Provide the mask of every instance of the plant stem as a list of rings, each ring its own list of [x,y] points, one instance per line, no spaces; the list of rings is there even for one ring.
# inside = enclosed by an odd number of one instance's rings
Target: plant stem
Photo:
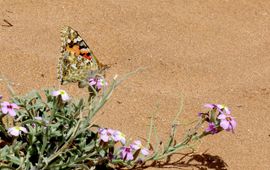
[[[74,130],[72,135],[69,139],[56,153],[50,157],[49,156],[47,163],[46,161],[46,165],[41,169],[44,170],[48,167],[48,164],[61,154],[62,154],[62,153],[70,144],[74,139],[76,137],[77,133],[77,132],[82,121],[81,119],[80,119],[77,124]]]

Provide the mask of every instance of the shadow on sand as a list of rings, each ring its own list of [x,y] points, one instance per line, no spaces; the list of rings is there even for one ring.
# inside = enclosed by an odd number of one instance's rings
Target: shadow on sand
[[[141,168],[134,168],[137,169],[144,169],[152,167],[153,168],[162,168],[171,169],[169,168],[176,169],[187,169],[185,168],[192,169],[205,170],[209,169],[220,170],[227,170],[228,165],[223,161],[221,157],[214,155],[209,154],[205,152],[206,153],[200,154],[194,154],[190,153],[186,154],[174,154],[174,160],[176,156],[177,155],[181,155],[181,157],[175,161],[171,161],[171,159],[169,158],[165,161],[162,162],[162,161],[152,163],[151,165],[146,165]]]

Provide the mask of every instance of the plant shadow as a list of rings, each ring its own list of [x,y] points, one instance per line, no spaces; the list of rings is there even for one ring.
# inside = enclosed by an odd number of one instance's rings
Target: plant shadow
[[[202,170],[212,169],[217,170],[226,170],[228,169],[228,165],[227,164],[220,156],[214,155],[209,154],[205,152],[206,153],[200,154],[189,153],[187,154],[181,154],[181,155],[182,156],[175,161],[171,161],[171,160],[170,156],[166,161],[161,161],[152,163],[151,165],[144,166],[141,168],[137,168],[139,169],[143,169],[152,167],[156,168],[179,169],[184,169],[188,168]],[[178,154],[176,155],[180,155],[180,154]]]

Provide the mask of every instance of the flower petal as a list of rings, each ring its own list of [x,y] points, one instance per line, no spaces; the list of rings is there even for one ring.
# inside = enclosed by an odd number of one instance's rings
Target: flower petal
[[[15,128],[17,127],[13,127],[8,129],[8,133],[12,135],[13,136],[19,136],[20,132],[20,131]]]
[[[65,93],[61,95],[63,101],[65,101],[69,100],[69,97],[67,93]]]
[[[216,118],[221,119],[226,119],[226,115],[225,114],[221,114]]]
[[[7,114],[8,112],[7,106],[6,108],[5,106],[1,108],[1,109],[3,113],[3,114]]]
[[[19,127],[21,131],[25,132],[23,133],[28,133],[27,129],[24,127]]]
[[[131,149],[136,150],[140,149],[142,146],[141,141],[140,140],[136,140],[130,145]]]
[[[9,105],[11,105],[13,109],[19,109],[19,106],[17,104],[13,103],[11,104]]]
[[[8,109],[9,115],[13,117],[16,116],[16,113],[14,109]]]
[[[60,90],[56,90],[58,91],[54,91],[52,92],[52,96],[56,96],[60,95]]]
[[[214,104],[205,104],[204,107],[212,109],[217,106]]]
[[[230,122],[232,126],[232,129],[235,129],[237,124],[235,120],[233,118]]]
[[[220,125],[224,130],[228,130],[230,125],[228,121],[224,120],[223,119],[220,123]]]
[[[149,155],[149,150],[146,148],[142,148],[141,153],[145,156]]]
[[[134,158],[132,153],[130,152],[129,152],[125,155],[127,155],[126,159],[129,160],[133,160]]]
[[[5,101],[1,103],[1,106],[5,106],[5,107],[11,103]]]

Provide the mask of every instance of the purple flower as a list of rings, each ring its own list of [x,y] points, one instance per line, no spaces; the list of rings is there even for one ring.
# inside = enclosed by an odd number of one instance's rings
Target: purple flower
[[[4,96],[0,95],[0,100],[3,98],[3,97]]]
[[[101,89],[101,88],[106,86],[109,84],[104,80],[106,79],[101,78],[100,79],[99,78],[97,82],[96,86],[97,84],[97,89]]]
[[[100,128],[98,132],[100,136],[100,140],[104,141],[102,142],[107,142],[113,140],[112,135],[113,135],[115,131],[113,129],[101,128]]]
[[[142,148],[142,145],[140,140],[135,140],[131,145],[130,143],[130,148],[133,150],[137,150]]]
[[[100,139],[104,142],[108,142],[111,137],[111,134],[112,136],[113,130],[112,132],[110,128],[109,130],[104,128],[105,129],[99,129]]]
[[[8,129],[8,133],[13,136],[18,136],[22,133],[21,132],[27,133],[28,132],[26,128],[24,127],[15,126],[15,127],[10,128]]]
[[[231,131],[234,132],[235,127],[236,129],[236,124],[237,124],[233,117],[229,115],[221,114],[218,116],[218,119],[220,119],[220,125],[223,129],[227,131]]]
[[[90,78],[89,81],[89,85],[93,86],[97,84],[97,79],[95,78]]]
[[[2,102],[1,104],[2,108],[1,109],[3,113],[4,114],[10,113],[8,114],[13,117],[17,115],[16,114],[15,109],[19,109],[18,105],[14,103],[10,103],[5,101],[6,102]]]
[[[52,94],[52,96],[59,96],[60,95],[63,101],[66,101],[70,99],[70,98],[66,92],[67,91],[61,90],[56,90],[58,91],[53,91]]]
[[[141,151],[141,153],[145,156],[149,155],[149,149],[145,148],[142,148]]]
[[[124,145],[126,141],[125,136],[123,133],[117,130],[110,129],[104,128],[100,128],[98,131],[98,132],[100,136],[100,140],[102,140],[104,142],[112,141],[116,142],[120,142],[119,141]]]
[[[131,149],[136,151],[137,150],[141,149],[141,153],[145,156],[147,156],[149,154],[149,150],[146,148],[144,148],[140,140],[135,140],[131,145],[130,143],[130,147]]]
[[[95,78],[90,78],[89,81],[89,85],[92,86],[98,90],[99,90],[103,87],[108,85],[108,84],[105,80],[105,79],[101,77],[97,77]]]
[[[120,151],[120,155],[121,159],[125,160],[129,160],[127,161],[132,160],[134,159],[132,152],[132,149],[129,147],[121,147]]]
[[[216,109],[221,113],[226,114],[230,114],[231,113],[228,107],[222,104],[205,104],[204,107],[212,109]]]
[[[205,131],[207,132],[211,132],[209,133],[214,134],[218,132],[216,127],[215,123],[211,122],[207,124],[209,125],[208,126]]]
[[[125,135],[121,132],[117,130],[115,130],[112,135],[112,139],[116,142],[120,141],[122,144],[123,146],[126,142]]]

